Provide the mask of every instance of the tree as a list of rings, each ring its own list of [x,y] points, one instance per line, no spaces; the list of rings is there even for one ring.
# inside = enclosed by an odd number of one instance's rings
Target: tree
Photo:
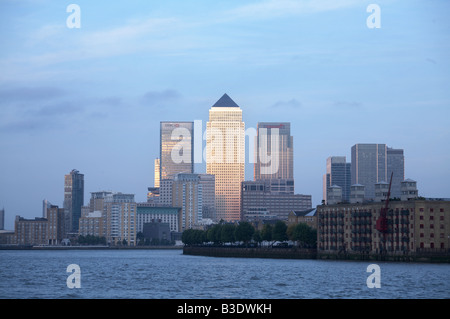
[[[273,240],[276,241],[284,241],[288,239],[287,234],[287,226],[285,222],[279,220],[279,221],[276,222],[273,228],[272,237]]]
[[[222,226],[221,224],[217,224],[208,229],[207,234],[207,240],[212,242],[217,245],[221,243],[221,232]]]
[[[230,243],[235,241],[235,232],[236,226],[233,224],[225,224],[222,226],[221,233],[221,241],[225,243],[227,242],[231,242]]]
[[[235,232],[235,239],[238,241],[243,241],[246,245],[252,238],[253,234],[255,231],[254,227],[249,223],[247,222],[242,222],[236,227]]]
[[[262,231],[261,229],[261,239],[264,241],[272,241],[272,235],[273,229],[272,225],[268,224],[265,224],[263,227]]]
[[[258,245],[262,242],[263,238],[262,240],[261,231],[259,230],[255,230],[252,237],[253,240],[258,243]]]
[[[317,239],[317,231],[305,223],[300,223],[296,225],[295,226],[293,230],[291,239],[295,241],[298,241],[300,246],[303,247],[313,248],[316,247]]]

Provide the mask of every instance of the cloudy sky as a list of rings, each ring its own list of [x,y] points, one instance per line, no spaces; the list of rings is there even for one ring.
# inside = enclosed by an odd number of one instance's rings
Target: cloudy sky
[[[420,194],[429,197],[450,197],[450,84],[450,2],[443,0],[422,1],[380,0],[292,0],[98,1],[0,0],[0,206],[6,210],[6,229],[12,229],[15,215],[31,218],[41,216],[43,198],[62,207],[64,175],[76,168],[85,175],[85,201],[93,191],[110,190],[136,194],[136,201],[146,201],[147,186],[153,186],[153,162],[159,152],[159,121],[201,120],[205,127],[209,109],[225,92],[242,108],[246,128],[255,127],[258,121],[289,121],[294,139],[296,193],[312,194],[314,206],[322,201],[322,177],[327,157],[333,155],[350,156],[350,147],[357,143],[384,143],[391,147],[404,149],[406,177],[417,180]],[[373,2],[381,9],[381,28],[369,28],[367,8]],[[80,28],[69,28],[67,6],[73,2],[80,7]],[[252,166],[247,164],[246,179],[253,179]],[[197,172],[204,172],[204,164],[197,164]]]

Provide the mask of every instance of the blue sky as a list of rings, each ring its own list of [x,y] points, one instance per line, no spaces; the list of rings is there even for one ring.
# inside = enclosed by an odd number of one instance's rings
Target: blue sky
[[[405,149],[405,177],[417,180],[420,195],[431,197],[450,197],[450,124],[450,23],[446,14],[450,11],[450,1],[355,0],[171,1],[22,1],[0,0],[0,207],[6,208],[6,229],[12,229],[15,215],[31,218],[40,216],[43,198],[62,207],[64,175],[76,168],[85,175],[85,202],[93,191],[110,190],[136,194],[136,201],[145,201],[147,187],[153,185],[153,161],[159,151],[159,121],[202,120],[205,127],[209,109],[225,92],[241,107],[246,127],[255,127],[258,121],[289,121],[294,139],[296,193],[311,194],[314,206],[322,201],[322,177],[327,156],[350,156],[350,147],[357,143],[384,143],[391,147]],[[367,28],[367,6],[375,2],[381,9],[381,29]],[[81,10],[81,28],[68,28],[66,7],[72,3],[78,4]],[[253,167],[247,164],[246,179],[253,179]],[[198,164],[195,169],[202,173],[204,165]]]

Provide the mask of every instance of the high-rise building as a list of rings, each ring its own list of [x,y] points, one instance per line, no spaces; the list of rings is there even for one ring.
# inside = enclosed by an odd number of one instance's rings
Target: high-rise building
[[[327,158],[326,165],[326,172],[323,178],[323,199],[327,202],[328,194],[328,189],[333,186],[337,186],[341,187],[342,193],[342,201],[349,201],[350,196],[351,176],[351,163],[346,163],[346,156],[332,156]]]
[[[81,216],[81,208],[84,204],[84,175],[79,173],[79,171],[74,169],[69,174],[65,175],[64,192],[64,207],[66,218],[66,232],[78,232],[79,223],[79,219]]]
[[[382,182],[390,182],[391,173],[393,173],[393,177],[391,191],[391,198],[401,198],[401,183],[404,179],[404,161],[403,150],[389,148],[384,144],[355,144],[351,149],[351,172],[352,184],[360,184],[365,186],[366,199],[375,199],[375,184]]]
[[[134,246],[136,243],[137,227],[136,221],[137,205],[134,199],[134,194],[124,194],[120,193],[115,193],[107,194],[104,199],[104,214],[106,215],[107,223],[107,242],[115,245],[119,244],[120,245],[125,243],[130,246]]]
[[[216,214],[217,219],[222,219],[226,221],[235,221],[241,219],[240,207],[241,197],[241,183],[245,178],[245,124],[242,120],[242,110],[226,93],[209,109],[209,120],[206,127],[206,172],[215,176]]]
[[[193,173],[194,163],[193,157],[194,151],[193,143],[194,139],[193,122],[160,122],[160,138],[159,179],[160,182],[165,179],[173,179],[174,175],[180,173]]]
[[[172,207],[182,207],[182,215],[180,221],[180,229],[183,230],[192,228],[196,225],[202,223],[203,218],[207,218],[214,214],[215,198],[215,179],[214,175],[204,174],[177,174],[172,185]],[[207,216],[203,216],[204,212]]]
[[[154,186],[155,188],[159,188],[160,186],[160,160],[158,157],[154,162]]]
[[[255,180],[266,179],[293,179],[293,138],[290,133],[290,123],[284,122],[261,122],[257,124],[257,132],[255,152],[254,177]]]
[[[393,172],[392,178],[391,195],[392,198],[401,198],[402,193],[401,188],[401,183],[405,180],[404,157],[404,153],[403,149],[395,149],[387,147],[387,178],[389,178],[385,181],[389,183],[390,176]]]

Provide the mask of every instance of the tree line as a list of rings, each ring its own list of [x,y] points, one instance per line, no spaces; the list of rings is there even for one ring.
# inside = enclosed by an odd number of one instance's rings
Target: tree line
[[[182,242],[186,245],[203,245],[209,243],[218,246],[230,243],[242,242],[246,247],[250,242],[259,245],[264,241],[272,245],[276,242],[283,242],[291,240],[297,243],[297,245],[303,248],[316,248],[317,238],[317,231],[305,223],[293,224],[288,226],[282,221],[278,221],[274,224],[265,224],[261,230],[256,229],[251,223],[243,221],[236,224],[222,222],[213,226],[206,230],[191,229],[185,230],[182,234]]]

